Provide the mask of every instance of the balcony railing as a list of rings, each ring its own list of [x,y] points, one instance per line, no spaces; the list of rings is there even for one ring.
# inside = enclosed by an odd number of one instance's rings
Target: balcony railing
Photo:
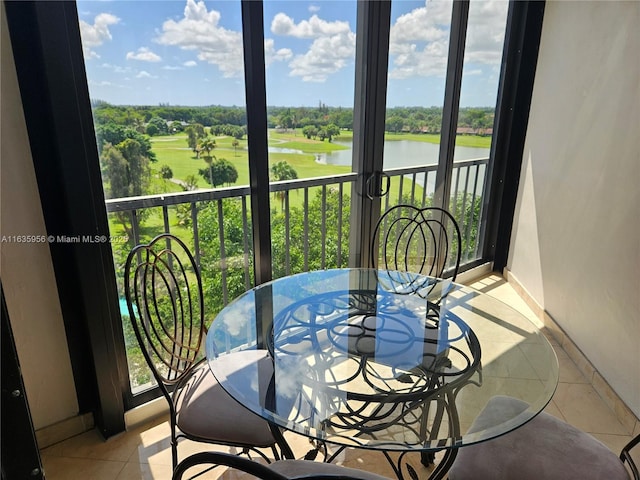
[[[250,186],[240,186],[106,200],[107,213],[128,216],[133,244],[138,244],[162,232],[173,232],[179,227],[183,233],[190,229],[190,239],[198,265],[202,268],[201,227],[200,212],[206,204],[215,205],[215,216],[219,226],[218,239],[219,250],[217,263],[223,275],[223,304],[229,303],[225,274],[230,265],[243,264],[245,289],[252,288],[252,263],[249,200]],[[349,240],[343,235],[349,219],[346,213],[352,183],[356,180],[356,173],[276,182],[270,184],[274,198],[271,208],[284,230],[283,256],[280,268],[283,274],[299,273],[292,270],[291,246],[292,236],[293,208],[298,209],[296,220],[301,216],[302,226],[301,238],[295,237],[302,245],[302,272],[312,268],[343,267]],[[453,213],[461,228],[464,246],[462,256],[463,265],[477,260],[481,246],[478,233],[482,219],[482,200],[485,188],[487,158],[455,162],[449,210]],[[384,172],[392,179],[390,193],[383,201],[383,210],[397,203],[409,203],[421,206],[428,205],[433,195],[437,165],[389,169]],[[223,202],[230,199],[239,201],[241,208],[243,238],[241,255],[227,253],[225,246],[225,224]],[[337,230],[337,242],[327,242],[327,205],[329,193],[337,197],[336,225],[330,225]],[[161,209],[161,222],[143,232],[141,218],[150,209]],[[313,230],[310,224],[312,195],[316,195],[320,208],[320,223]],[[181,208],[182,225],[190,225],[187,230],[170,221],[170,209]],[[320,245],[319,257],[310,261],[311,245]]]
[[[113,228],[126,230],[131,240],[114,251],[120,296],[124,297],[121,276],[125,257],[133,246],[146,241],[163,232],[172,232],[191,246],[202,275],[207,322],[212,321],[216,313],[230,301],[253,286],[253,260],[249,186],[240,186],[106,200],[106,205]],[[347,267],[348,263],[350,202],[351,188],[357,177],[356,172],[336,176],[273,182],[270,187],[273,196],[271,209],[273,278],[316,269]],[[485,194],[488,158],[455,162],[449,208],[459,223],[462,236],[462,266],[476,261],[481,251],[481,226],[484,221],[483,199]],[[419,206],[429,205],[433,199],[437,165],[391,169],[384,172],[392,179],[389,194],[383,200],[382,211],[398,203],[409,203]],[[127,353],[129,360],[132,391],[137,392],[150,387],[150,379],[137,350],[135,339],[127,321],[123,323]]]

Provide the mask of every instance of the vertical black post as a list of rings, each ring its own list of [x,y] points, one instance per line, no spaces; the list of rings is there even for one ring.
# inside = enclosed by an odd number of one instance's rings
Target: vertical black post
[[[493,258],[495,271],[502,271],[507,262],[525,141],[544,15],[545,1],[511,1],[509,8],[505,38],[505,45],[494,126],[493,146],[488,167],[491,174],[489,194],[485,196],[483,210],[489,212],[486,224],[486,234],[481,230],[479,238],[486,239],[483,248],[483,258]]]
[[[369,198],[367,190],[367,182],[373,182],[372,187],[377,189],[383,169],[383,157],[385,122],[391,3],[389,0],[379,1],[359,1],[357,15],[355,99],[354,109],[353,170],[358,176],[352,190],[352,201],[350,225],[350,252],[349,267],[366,267],[369,263],[372,233],[380,213],[380,198]]]
[[[452,177],[455,146],[463,66],[469,6],[469,0],[458,0],[453,2],[445,91],[445,95],[442,118],[441,139],[433,205],[448,210]]]
[[[29,479],[38,480],[44,478],[42,466],[21,372],[8,312],[3,291],[0,284],[1,306],[0,314],[1,328],[1,387],[2,393],[1,424],[1,468],[3,479]]]
[[[265,67],[264,54],[264,32],[263,5],[261,0],[242,0],[242,13],[247,124],[249,168],[254,254],[255,285],[271,281],[272,275],[269,180],[268,173],[269,169],[268,156]]]

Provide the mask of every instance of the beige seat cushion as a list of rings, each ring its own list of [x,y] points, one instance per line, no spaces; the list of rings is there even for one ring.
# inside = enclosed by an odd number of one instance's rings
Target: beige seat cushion
[[[264,447],[273,445],[275,440],[269,427],[268,422],[244,407],[228,394],[219,384],[209,369],[208,365],[205,363],[195,371],[176,399],[177,423],[179,429],[187,435],[219,443]],[[244,352],[238,352],[229,355],[238,355],[238,364],[242,364]],[[268,368],[267,362],[261,362],[261,368]]]
[[[625,468],[615,454],[595,438],[552,416],[543,412],[522,427],[500,437],[478,444],[460,448],[454,464],[449,472],[449,480],[630,480]],[[524,411],[529,405],[519,400],[508,397],[498,396],[491,399],[469,429],[470,433],[484,429],[491,419],[505,410]]]
[[[338,466],[333,464],[302,460],[286,460],[284,461],[279,461],[269,465],[270,468],[291,480],[302,479],[316,475],[331,476],[335,475],[336,479],[347,477],[351,477],[363,480],[389,480],[388,478],[375,474],[356,469],[349,468]]]

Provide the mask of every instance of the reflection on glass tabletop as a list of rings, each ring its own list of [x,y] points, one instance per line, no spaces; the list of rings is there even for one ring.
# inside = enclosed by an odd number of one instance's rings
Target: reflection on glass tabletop
[[[450,281],[406,273],[363,269],[343,269],[308,272],[279,279],[252,289],[223,308],[209,328],[206,345],[210,368],[225,390],[247,408],[279,426],[318,439],[343,445],[388,450],[430,450],[473,443],[503,434],[527,422],[547,405],[558,382],[558,363],[551,345],[529,319],[493,297]],[[495,416],[480,430],[468,435],[467,429],[492,396],[515,397],[525,402],[528,408]]]

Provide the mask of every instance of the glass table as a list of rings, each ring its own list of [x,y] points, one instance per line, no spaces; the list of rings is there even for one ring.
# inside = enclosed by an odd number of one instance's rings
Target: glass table
[[[399,478],[403,478],[403,457],[410,452],[421,452],[423,464],[432,460],[434,452],[445,449],[444,459],[437,465],[430,478],[442,478],[453,461],[458,448],[498,436],[525,424],[542,410],[550,400],[558,383],[558,362],[552,347],[536,326],[523,315],[489,295],[452,282],[409,273],[358,269],[339,269],[303,273],[275,280],[250,290],[225,307],[214,320],[207,334],[206,353],[212,373],[231,397],[275,426],[339,447],[329,460],[346,447],[381,450],[388,459]],[[481,430],[467,433],[472,422],[493,396],[510,396],[527,403],[527,410],[495,415]],[[399,452],[394,460],[389,452]]]

